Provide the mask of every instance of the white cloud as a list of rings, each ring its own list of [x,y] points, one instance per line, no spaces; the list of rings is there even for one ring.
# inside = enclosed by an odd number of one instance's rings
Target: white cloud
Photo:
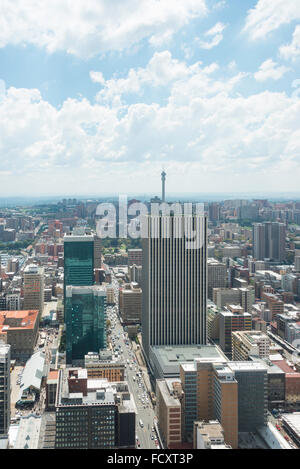
[[[6,87],[5,81],[1,79],[0,80],[0,102],[3,98],[4,99]]]
[[[90,76],[91,80],[95,83],[104,84],[105,82],[105,80],[103,76],[102,72],[90,71]]]
[[[279,52],[281,57],[282,57],[287,60],[290,59],[294,61],[300,57],[300,25],[297,25],[294,31],[292,41],[290,44],[285,45],[281,46]]]
[[[4,47],[9,44],[17,45],[22,44],[32,44],[36,46],[45,48],[50,52],[61,50],[84,58],[110,51],[120,51],[131,47],[144,39],[150,39],[154,45],[170,37],[193,19],[207,14],[205,0],[140,0],[73,0],[44,0],[42,7],[39,0],[0,0],[0,47]]]
[[[223,39],[223,32],[226,27],[227,26],[220,22],[213,27],[204,34],[205,37],[212,38],[208,41],[204,41],[197,38],[197,41],[200,47],[204,49],[211,49],[219,44]]]
[[[284,74],[288,72],[290,70],[288,67],[279,65],[271,59],[267,59],[267,60],[263,62],[260,66],[259,71],[254,74],[254,76],[255,80],[259,82],[263,82],[269,79],[278,80],[282,78]]]
[[[300,9],[298,0],[258,0],[255,7],[248,11],[248,13],[244,30],[249,33],[252,39],[258,39],[265,38],[268,34],[277,29],[282,25],[291,23],[292,21],[300,19]]]
[[[109,102],[119,106],[123,95],[130,94],[142,94],[145,86],[158,87],[166,86],[175,81],[181,80],[199,71],[200,63],[198,62],[188,67],[185,63],[173,58],[168,50],[160,52],[156,52],[150,60],[145,68],[130,69],[126,78],[116,78],[105,81],[103,89],[97,95],[97,101],[105,103]]]
[[[164,164],[168,172],[174,173],[174,178],[181,190],[229,190],[228,184],[234,183],[235,189],[245,190],[245,181],[257,180],[265,188],[285,188],[298,187],[300,167],[300,99],[289,97],[284,93],[265,92],[245,97],[237,92],[237,87],[245,75],[240,73],[229,78],[214,64],[204,68],[198,63],[189,66],[183,62],[175,60],[168,51],[154,55],[145,68],[130,71],[126,78],[106,81],[102,91],[119,99],[129,90],[138,94],[142,92],[144,86],[160,87],[168,84],[168,98],[162,105],[155,103],[149,104],[141,103],[116,105],[117,101],[107,99],[105,105],[77,99],[67,99],[58,110],[42,98],[38,90],[8,88],[0,105],[0,149],[1,167],[13,173],[1,179],[2,191],[11,191],[23,186],[27,191],[78,192],[92,193],[106,190],[115,191],[116,187],[126,190],[129,186],[143,192],[153,190],[151,175]],[[237,178],[235,182],[232,167]],[[184,174],[187,182],[181,180]]]

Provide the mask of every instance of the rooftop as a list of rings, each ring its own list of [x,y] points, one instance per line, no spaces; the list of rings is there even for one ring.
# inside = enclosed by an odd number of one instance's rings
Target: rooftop
[[[179,377],[181,364],[194,366],[194,361],[198,360],[210,362],[226,362],[227,360],[221,349],[214,345],[180,345],[176,346],[154,346],[150,347],[150,360],[155,369],[156,378]]]

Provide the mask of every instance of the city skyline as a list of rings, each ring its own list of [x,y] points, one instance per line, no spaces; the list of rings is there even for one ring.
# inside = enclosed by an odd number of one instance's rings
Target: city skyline
[[[99,450],[102,465],[116,463],[143,467],[149,463],[200,463],[202,449],[300,449],[300,0],[43,0],[0,0],[0,449]]]
[[[217,191],[298,191],[299,170],[300,70],[299,9],[295,0],[245,0],[241,2],[202,0],[146,2],[130,0],[114,3],[113,9],[108,2],[91,0],[85,6],[76,0],[71,8],[67,2],[45,1],[42,9],[32,0],[14,6],[7,0],[1,2],[0,11],[4,26],[0,33],[0,161],[1,195],[34,195],[74,193],[76,187],[84,194],[123,191],[133,186],[138,194],[159,189],[159,177],[162,167],[168,172],[167,191],[198,192]]]

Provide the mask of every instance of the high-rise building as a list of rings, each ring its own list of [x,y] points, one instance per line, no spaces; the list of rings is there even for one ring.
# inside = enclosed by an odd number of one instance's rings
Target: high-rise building
[[[253,257],[258,260],[262,260],[266,258],[271,259],[275,261],[283,261],[285,258],[285,239],[286,233],[285,224],[277,222],[270,222],[269,221],[262,223],[253,223]]]
[[[300,272],[300,256],[295,256],[295,270],[296,272]]]
[[[227,283],[227,269],[225,264],[221,263],[215,259],[209,258],[207,267],[208,277],[208,297],[211,301],[213,298],[213,288],[225,288]]]
[[[182,423],[183,439],[186,441],[191,441],[193,434],[193,430],[194,422],[201,420],[206,421],[217,418],[224,430],[225,441],[235,449],[238,445],[238,394],[237,383],[231,370],[229,370],[225,358],[216,360],[206,359],[197,359],[192,363],[186,363],[181,365],[180,370],[180,375],[182,386],[184,392],[182,402]]]
[[[232,351],[232,332],[237,331],[248,331],[252,330],[252,318],[251,314],[244,312],[243,308],[232,305],[230,305],[228,311],[222,311],[219,316],[220,338],[220,346],[224,352],[226,354],[231,357]]]
[[[23,306],[24,310],[39,310],[39,316],[41,317],[43,311],[44,301],[44,268],[33,264],[27,266],[24,271],[24,304]]]
[[[235,378],[238,383],[238,432],[252,432],[257,430],[257,428],[267,425],[268,399],[268,385],[267,366],[261,362],[255,361],[252,362],[247,361],[243,362],[229,362],[228,366],[234,373]]]
[[[7,437],[9,429],[10,423],[10,408],[11,404],[10,399],[10,391],[11,393],[10,384],[10,345],[0,342],[0,437]]]
[[[96,235],[94,235],[94,268],[100,269],[102,265],[101,245],[101,238]]]
[[[157,401],[156,409],[159,425],[160,433],[164,441],[164,445],[168,448],[173,445],[178,445],[182,443],[181,428],[181,407],[180,400],[175,390],[177,384],[181,389],[180,382],[172,382],[164,380],[156,380],[156,397]]]
[[[213,379],[213,393],[214,397],[213,404],[213,415],[222,425],[226,442],[235,450],[238,446],[238,384],[234,374],[230,368],[223,364],[224,365],[213,365],[214,372]]]
[[[181,345],[206,344],[207,265],[207,219],[203,216],[197,215],[147,216],[148,226],[148,236],[142,239],[143,253],[143,279],[142,283],[143,297],[142,322],[142,336],[144,353],[149,357],[149,347],[157,345]],[[189,244],[189,240],[193,239],[193,231],[197,239]]]
[[[142,266],[142,249],[128,249],[128,267],[135,265],[138,266]]]
[[[217,203],[210,203],[209,206],[209,211],[208,209],[209,215],[209,220],[213,222],[218,221],[220,218],[220,205]]]
[[[136,324],[141,322],[142,302],[142,291],[135,282],[130,284],[125,284],[119,291],[119,311],[121,315],[124,324]]]
[[[94,282],[94,236],[85,234],[84,229],[82,234],[66,234],[64,238],[64,297],[66,294],[66,287],[71,285],[74,286],[92,286]]]
[[[97,352],[101,349],[106,348],[106,292],[104,287],[98,286],[66,286],[65,312],[66,334],[66,359],[68,364],[72,364],[73,361],[78,360],[83,361],[85,355],[89,352]]]

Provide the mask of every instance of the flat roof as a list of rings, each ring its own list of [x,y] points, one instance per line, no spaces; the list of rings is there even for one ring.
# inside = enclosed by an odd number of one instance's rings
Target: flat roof
[[[243,371],[256,370],[267,371],[267,365],[258,361],[257,362],[253,361],[254,362],[246,361],[241,361],[237,362],[229,362],[228,365],[229,368],[234,371]]]
[[[283,414],[282,415],[282,420],[288,425],[298,438],[300,438],[300,412],[293,412],[295,413]]]
[[[181,363],[186,365],[189,361],[193,366],[193,362],[197,359],[201,359],[201,361],[216,362],[226,362],[227,359],[219,347],[212,345],[178,345],[174,346],[150,346],[150,361],[156,370],[155,374],[160,376],[161,378],[166,377],[179,377]]]

